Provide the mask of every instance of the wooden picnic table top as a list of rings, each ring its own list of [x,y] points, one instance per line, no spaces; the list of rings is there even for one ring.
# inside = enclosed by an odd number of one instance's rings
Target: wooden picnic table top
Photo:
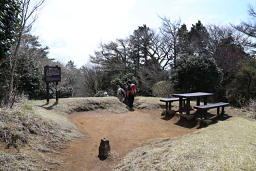
[[[201,92],[196,92],[194,93],[185,93],[177,94],[173,94],[173,96],[178,97],[183,97],[187,98],[200,97],[209,96],[213,95],[213,93]]]

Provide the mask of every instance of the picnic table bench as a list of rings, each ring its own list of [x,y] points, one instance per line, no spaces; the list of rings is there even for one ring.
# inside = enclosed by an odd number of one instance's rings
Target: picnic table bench
[[[160,99],[161,102],[165,102],[166,104],[166,111],[171,110],[171,103],[175,101],[179,101],[179,98],[172,97],[174,98],[168,98]],[[182,99],[185,100],[185,98]]]
[[[219,115],[220,106],[222,108],[221,115],[225,114],[224,113],[224,107],[229,105],[229,103],[222,102],[218,102],[218,103],[211,104],[199,106],[198,104],[198,106],[194,106],[194,108],[198,110],[198,111],[201,116],[201,120],[203,117],[203,115],[205,115],[207,111],[207,110],[215,108],[217,108],[217,115]]]
[[[192,98],[196,98],[197,100],[197,106],[201,105],[200,104],[200,101],[203,97],[204,105],[207,105],[207,97],[213,95],[212,93],[202,92],[196,92],[194,93],[187,93],[177,94],[173,94],[174,97],[178,97],[179,99],[179,110],[181,114],[183,112],[182,108],[184,108],[186,112],[186,115],[189,115],[190,113],[191,106],[190,105],[190,101]],[[182,103],[183,99],[186,99],[186,103],[184,106]]]

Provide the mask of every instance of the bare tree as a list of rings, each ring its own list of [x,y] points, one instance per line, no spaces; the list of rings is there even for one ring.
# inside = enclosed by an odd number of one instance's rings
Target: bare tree
[[[82,84],[81,92],[82,96],[93,96],[100,90],[102,82],[102,77],[103,75],[101,69],[98,67],[92,66],[94,67],[90,67],[83,65],[80,70],[82,76],[81,81],[83,85]]]
[[[210,37],[209,44],[209,49],[210,54],[214,54],[218,45],[223,41],[221,40],[225,39],[229,37],[232,37],[235,44],[238,45],[245,47],[249,45],[251,43],[249,39],[241,34],[242,33],[238,31],[234,28],[230,26],[224,26],[210,25],[206,27],[209,33],[209,39]]]
[[[18,31],[16,39],[16,42],[11,55],[10,58],[10,74],[9,91],[7,95],[6,103],[8,103],[14,100],[15,99],[12,99],[14,88],[14,78],[15,72],[17,65],[17,56],[21,41],[22,35],[30,30],[37,17],[37,13],[40,7],[41,7],[45,0],[32,1],[30,0],[22,0],[21,3],[21,7],[22,5],[20,16],[19,15],[20,21],[18,27]]]
[[[239,25],[235,26],[233,25],[234,28],[247,36],[252,39],[255,39],[256,37],[256,14],[255,7],[254,7],[251,5],[250,4],[248,11],[250,18],[251,16],[251,21],[245,22],[243,22]],[[251,54],[255,56],[256,55],[256,51],[255,49],[256,45],[255,40],[250,42],[249,42],[247,38],[247,41],[243,44],[248,47],[249,47],[252,53]]]
[[[127,40],[119,39],[114,42],[112,42],[105,44],[101,43],[100,48],[100,50],[96,51],[94,56],[91,56],[91,62],[99,65],[103,67],[106,71],[125,72],[126,72],[129,65],[128,61],[129,49],[128,41]]]
[[[164,56],[164,60],[168,62],[173,61],[173,65],[175,68],[176,64],[176,61],[178,57],[178,43],[179,39],[178,38],[179,30],[181,25],[181,21],[179,20],[173,22],[169,19],[165,17],[160,19],[162,19],[162,26],[160,27],[160,31],[162,35],[162,42],[161,46],[160,46]]]

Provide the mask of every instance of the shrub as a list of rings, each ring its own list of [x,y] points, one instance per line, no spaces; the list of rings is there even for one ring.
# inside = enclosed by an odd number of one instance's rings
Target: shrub
[[[128,79],[129,80],[133,83],[137,85],[138,82],[134,75],[131,73],[127,73],[129,74],[121,74],[112,80],[111,83],[112,87],[114,92],[117,92],[115,91],[119,88],[117,87],[120,86],[127,84]]]
[[[154,96],[161,97],[168,97],[173,93],[173,89],[172,85],[170,81],[160,81],[153,85],[152,90],[153,97]]]
[[[102,90],[99,91],[93,96],[98,97],[104,97],[104,91],[100,91]]]
[[[215,91],[217,87],[219,87],[222,80],[223,75],[221,70],[216,64],[214,59],[210,57],[200,56],[191,56],[187,57],[183,57],[177,61],[177,65],[173,72],[172,76],[172,80],[174,85],[174,89],[181,92],[187,92],[204,91],[211,92]]]
[[[229,103],[233,105],[233,106],[240,107],[244,105],[245,105],[246,101],[245,97],[242,96],[242,94],[238,92],[236,88],[228,88],[226,91],[226,98],[227,98]]]
[[[247,117],[254,119],[256,119],[256,100],[254,99],[250,99],[248,105],[244,108],[249,111],[251,112],[249,113],[247,113]]]
[[[244,105],[248,105],[250,99],[252,99],[256,97],[256,61],[255,59],[251,59],[246,63],[242,64],[240,68],[235,75],[233,80],[228,84],[227,89],[227,98],[230,103],[236,106],[240,107]]]
[[[73,91],[72,87],[60,87],[59,90],[59,98],[65,98],[72,97],[72,93]],[[53,93],[55,93],[54,91]]]

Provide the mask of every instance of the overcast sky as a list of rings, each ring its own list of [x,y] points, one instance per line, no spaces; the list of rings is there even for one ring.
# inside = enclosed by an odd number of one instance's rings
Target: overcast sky
[[[105,43],[118,38],[125,38],[134,32],[133,31],[144,24],[153,29],[157,30],[161,25],[161,19],[158,17],[166,17],[173,21],[179,19],[189,28],[199,20],[205,25],[210,24],[224,25],[227,24],[238,24],[242,21],[248,21],[248,8],[249,4],[255,5],[256,0],[71,0],[46,0],[35,24],[33,29],[32,34],[38,36],[43,45],[46,45],[50,48],[49,53],[49,57],[57,60],[65,64],[70,60],[74,61],[76,66],[79,67],[89,62],[89,55],[93,55],[95,50],[99,47],[100,42]]]

